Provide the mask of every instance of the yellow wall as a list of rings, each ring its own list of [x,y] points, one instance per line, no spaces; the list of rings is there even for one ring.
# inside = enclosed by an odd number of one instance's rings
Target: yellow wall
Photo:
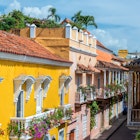
[[[119,56],[123,58],[126,58],[128,54],[128,50],[119,50],[118,53]]]
[[[7,124],[10,120],[10,117],[15,117],[15,113],[14,92],[14,86],[13,82],[14,78],[15,78],[23,74],[28,76],[32,76],[35,78],[42,75],[49,76],[52,78],[52,79],[49,90],[48,91],[47,96],[43,101],[43,108],[49,108],[58,107],[56,106],[60,105],[59,88],[59,78],[62,74],[69,75],[69,68],[67,67],[61,67],[53,66],[41,65],[25,63],[16,62],[0,60],[0,78],[4,78],[2,82],[0,84],[0,123],[2,124],[2,128],[6,130]],[[34,97],[34,86],[33,84],[33,89],[30,96],[30,100],[29,101],[25,101],[24,109],[25,113],[24,116],[28,116],[36,114],[36,101]],[[68,94],[65,94],[65,104],[69,103],[68,102]],[[55,133],[56,130],[55,129],[50,133]],[[23,88],[24,90],[24,85]]]

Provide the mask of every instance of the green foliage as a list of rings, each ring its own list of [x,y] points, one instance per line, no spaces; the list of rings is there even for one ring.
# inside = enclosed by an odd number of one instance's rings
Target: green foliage
[[[95,116],[98,112],[99,111],[99,107],[96,101],[94,101],[90,106],[89,104],[90,112],[90,129],[92,129],[96,124],[95,120]]]
[[[20,137],[21,134],[24,130],[24,128],[20,128],[20,130],[17,122],[11,122],[8,124],[7,131],[9,135],[11,135],[15,136]]]
[[[95,22],[94,17],[89,15],[85,15],[85,16],[81,14],[82,12],[83,11],[79,11],[75,14],[73,14],[75,15],[71,18],[74,23],[77,28],[78,26],[78,29],[87,29],[88,26],[95,26],[93,27],[97,28],[97,24]]]
[[[140,140],[140,131],[138,131],[135,136],[135,140]]]
[[[44,28],[54,28],[63,26],[61,25],[56,22],[58,20],[58,16],[57,15],[53,15],[57,20],[41,19],[39,19],[31,17],[24,15],[21,11],[15,10],[13,10],[13,11],[9,13],[6,16],[5,14],[0,17],[0,30],[10,31],[8,30],[13,29],[18,29],[25,28],[27,23],[30,24],[34,24],[32,23],[36,24],[37,27]]]

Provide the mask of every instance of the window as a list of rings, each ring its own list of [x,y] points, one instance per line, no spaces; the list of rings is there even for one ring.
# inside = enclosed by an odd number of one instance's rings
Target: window
[[[65,92],[66,94],[69,88],[70,84],[70,83],[72,79],[71,76],[67,76],[64,75],[60,76],[59,81],[59,87],[60,101],[60,105],[64,105],[64,98]]]
[[[92,76],[88,74],[86,77],[86,83],[87,85],[91,85],[91,82]]]
[[[17,104],[18,98],[18,97],[20,93],[22,90],[22,86],[25,82],[26,88],[26,100],[29,100],[30,98],[30,94],[32,90],[32,85],[34,84],[35,80],[32,76],[30,76],[22,75],[14,79],[14,102],[16,102]]]
[[[40,77],[36,78],[35,87],[35,92],[36,106],[36,113],[38,114],[42,112],[43,98],[44,97],[46,97],[48,89],[49,89],[50,83],[52,79],[50,78],[52,77],[46,76],[38,76]]]
[[[51,140],[50,137],[50,135],[48,134],[46,134],[43,139],[44,140]]]
[[[77,76],[76,81],[77,87],[79,87],[82,83],[82,75],[81,74],[77,74],[76,78]]]
[[[60,97],[60,105],[64,105],[64,86],[61,90]]]
[[[59,130],[59,140],[64,140],[64,129],[60,129],[62,130]]]
[[[23,91],[21,91],[18,97],[18,99],[16,107],[16,117],[24,117],[23,105],[24,101],[23,96]]]
[[[100,77],[98,77],[98,89],[100,89]]]
[[[31,76],[22,75],[14,79],[14,101],[16,104],[16,116],[19,117],[24,117],[24,95],[23,97],[24,93],[24,92],[22,88],[23,84],[25,84],[26,88],[25,87],[26,95],[26,100],[27,102],[30,98],[30,94],[32,89],[32,86],[35,81],[35,79]]]

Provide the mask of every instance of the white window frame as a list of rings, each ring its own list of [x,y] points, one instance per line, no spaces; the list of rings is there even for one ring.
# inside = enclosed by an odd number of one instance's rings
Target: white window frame
[[[38,76],[40,77],[36,78],[35,84],[34,89],[35,87],[35,92],[36,106],[36,114],[38,114],[42,112],[43,102],[43,97],[44,99],[47,95],[48,89],[49,91],[50,84],[52,80],[53,79],[49,76]],[[40,105],[40,106],[37,105],[41,104]],[[41,97],[41,101],[40,99]]]
[[[3,78],[0,78],[0,82],[4,81],[3,80]]]
[[[59,95],[60,95],[60,105],[64,105],[65,94],[67,93],[70,85],[70,83],[72,79],[71,76],[65,76],[65,75],[60,76],[60,78],[59,78]],[[61,97],[62,97],[62,98]],[[62,100],[61,100],[62,99]]]
[[[19,94],[20,94],[20,91],[22,91],[22,86],[26,81],[26,100],[27,102],[30,98],[30,96],[32,89],[32,85],[34,84],[35,80],[32,76],[30,76],[22,75],[14,79],[14,102],[17,103]]]
[[[46,134],[43,138],[43,140],[45,140],[45,136],[48,137],[49,140],[51,140],[50,134]]]
[[[19,117],[24,117],[24,94],[23,90],[21,90],[18,97],[19,97],[21,93],[21,113]],[[15,116],[17,117],[17,106],[18,100],[16,103],[16,112]]]
[[[65,140],[65,133],[64,128],[63,128],[59,130],[58,136],[58,140],[62,140],[60,138],[60,133],[63,132],[64,134],[63,140]]]

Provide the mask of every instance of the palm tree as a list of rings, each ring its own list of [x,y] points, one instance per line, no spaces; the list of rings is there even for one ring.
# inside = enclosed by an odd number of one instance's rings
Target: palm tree
[[[92,25],[96,28],[97,28],[97,24],[95,23],[94,18],[93,16],[83,16],[82,18],[82,22],[83,26],[87,29],[88,26]]]
[[[80,22],[81,20],[81,15],[82,17],[81,12],[83,11],[79,11],[75,14],[74,15],[71,19],[72,19],[72,21],[76,23],[76,22]]]
[[[81,28],[86,28],[86,30],[88,26],[92,25],[97,28],[97,24],[95,23],[94,18],[93,16],[88,16],[90,15],[85,16],[81,15],[82,11],[79,11],[75,14],[73,14],[75,15],[71,18],[73,22],[77,25],[81,25]]]
[[[60,20],[60,16],[56,14],[56,9],[52,7],[51,8],[50,7],[48,11],[50,12],[50,16],[49,14],[47,18],[48,19],[50,18],[56,22],[59,22]]]

